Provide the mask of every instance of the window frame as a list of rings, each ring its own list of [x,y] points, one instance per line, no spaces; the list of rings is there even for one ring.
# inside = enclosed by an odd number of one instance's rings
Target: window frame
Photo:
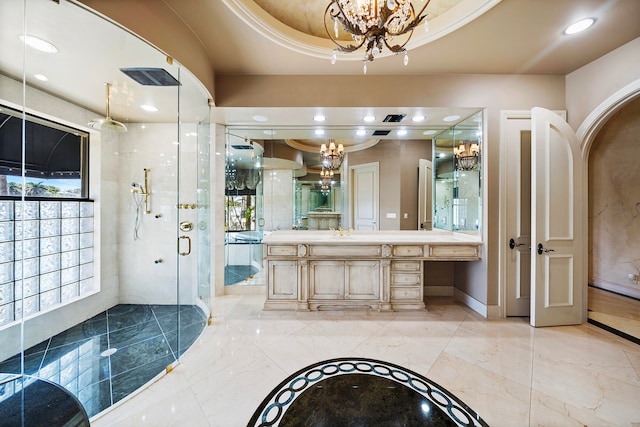
[[[86,201],[90,200],[89,195],[89,158],[90,136],[88,132],[25,111],[21,111],[4,104],[0,104],[0,110],[8,115],[15,117],[19,119],[61,131],[71,133],[80,138],[80,186],[81,188],[79,197],[66,197],[34,196],[26,195],[23,188],[22,195],[0,195],[0,200],[21,200],[24,196],[24,200],[32,200],[36,201],[47,200],[72,201]],[[22,174],[16,176],[23,176],[23,172]]]

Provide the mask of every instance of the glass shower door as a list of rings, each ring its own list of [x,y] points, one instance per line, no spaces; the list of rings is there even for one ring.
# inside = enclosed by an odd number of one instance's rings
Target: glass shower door
[[[17,192],[0,196],[0,372],[54,381],[76,396],[90,416],[100,413],[173,365],[203,329],[209,314],[208,275],[199,273],[196,252],[208,250],[208,187],[196,179],[208,175],[205,151],[208,147],[209,106],[202,85],[180,65],[140,39],[76,3],[39,0],[1,0],[0,5],[0,36],[4,60],[0,62],[0,107],[18,111],[20,149],[17,162],[0,174],[0,188]],[[67,134],[51,139],[50,146],[58,149],[76,134],[88,139],[84,162],[75,169],[39,170],[28,157],[43,152],[43,142],[30,139],[29,115],[55,122]],[[146,85],[124,73],[122,67],[142,65],[153,71],[164,72],[177,80],[178,85]],[[21,41],[18,36],[31,33],[43,35],[65,55],[38,51]],[[93,127],[87,121],[106,123],[105,100],[113,118],[126,124],[126,133]],[[0,387],[0,404],[17,397],[26,384]],[[77,174],[85,177],[80,190],[69,189],[65,182]],[[193,223],[193,231],[181,230],[183,222]],[[44,159],[56,159],[56,152],[45,152]],[[82,49],[86,43],[101,49]],[[75,27],[72,37],[64,28]]]

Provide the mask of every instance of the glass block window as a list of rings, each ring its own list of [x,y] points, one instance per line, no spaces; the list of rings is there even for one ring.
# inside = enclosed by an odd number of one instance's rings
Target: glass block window
[[[92,293],[98,289],[98,285],[94,278],[94,255],[93,250],[94,216],[93,201],[23,201],[0,200],[0,327],[20,320],[25,317],[63,305],[75,299]]]

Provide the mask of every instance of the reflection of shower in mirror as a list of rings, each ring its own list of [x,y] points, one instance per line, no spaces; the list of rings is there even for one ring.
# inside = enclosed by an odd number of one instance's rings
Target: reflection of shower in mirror
[[[141,213],[144,204],[144,214],[151,214],[150,205],[150,200],[149,179],[150,169],[146,168],[144,170],[144,185],[134,182],[131,184],[132,188],[131,190],[135,206],[136,213],[134,227],[134,231],[133,235],[135,241],[139,239],[138,233],[141,223]]]

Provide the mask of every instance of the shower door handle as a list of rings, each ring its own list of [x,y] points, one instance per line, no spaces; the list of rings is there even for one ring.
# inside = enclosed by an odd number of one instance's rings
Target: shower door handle
[[[186,256],[190,254],[191,252],[191,240],[189,236],[183,235],[178,238],[178,251],[179,255],[184,256]],[[182,239],[186,239],[188,244],[187,248],[187,252],[181,252],[180,244],[180,240]]]

